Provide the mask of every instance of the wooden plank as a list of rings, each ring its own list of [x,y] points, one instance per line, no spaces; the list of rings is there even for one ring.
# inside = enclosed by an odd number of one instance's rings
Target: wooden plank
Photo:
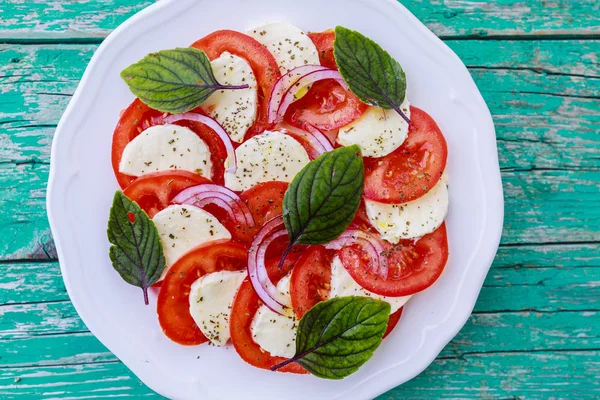
[[[561,42],[529,41],[496,42],[470,41],[468,46],[459,40],[449,43],[471,67],[471,71],[490,107],[496,123],[501,166],[505,169],[560,168],[571,169],[575,168],[598,169],[600,165],[595,149],[600,148],[600,139],[596,133],[596,128],[600,122],[600,114],[595,97],[600,90],[600,66],[591,56],[600,52],[600,41]],[[9,162],[48,161],[52,130],[74,91],[86,63],[93,53],[95,46],[12,46],[0,47],[0,82],[4,83],[0,121],[0,161]],[[506,54],[509,61],[502,62],[498,57],[481,58],[480,54]],[[565,66],[559,69],[548,66],[560,56]]]
[[[76,332],[88,332],[87,328],[78,315],[70,301],[69,300],[54,302],[45,302],[29,304],[11,304],[0,306],[0,340],[15,339],[20,339],[37,336],[62,334]]]
[[[383,395],[379,399],[461,399],[471,398],[476,399],[524,399],[528,398],[561,399],[597,399],[600,394],[600,389],[597,384],[600,378],[600,351],[589,352],[531,353],[495,353],[467,355],[459,358],[439,359],[417,378]]]
[[[0,359],[0,368],[8,368],[37,366],[70,365],[111,361],[119,360],[107,349],[89,332],[54,335],[34,336],[18,339],[0,340],[0,349],[2,355]]]
[[[491,270],[487,277],[482,291],[475,306],[475,312],[495,312],[529,310],[538,311],[577,310],[600,310],[600,268],[551,268],[537,269],[533,268],[501,269],[496,268]]]
[[[564,246],[525,246],[501,248],[496,261],[484,285],[475,311],[459,334],[443,352],[442,357],[490,351],[523,351],[600,349],[600,325],[594,323],[600,314],[600,245],[568,245]],[[16,304],[0,305],[0,366],[11,366],[73,364],[95,361],[109,361],[114,359],[107,350],[88,333],[62,289],[49,287],[59,279],[58,263],[10,263],[1,265],[0,285],[23,295],[11,298]],[[44,270],[44,274],[37,282],[30,272]],[[511,335],[516,326],[520,329],[521,335]],[[26,300],[39,302],[29,304]],[[33,290],[37,293],[26,293]]]
[[[535,171],[503,171],[506,216],[502,242],[506,244],[531,243],[600,242],[600,233],[597,222],[600,218],[600,208],[590,206],[597,202],[600,189],[600,171]],[[0,164],[0,187],[5,188],[5,194],[0,200],[0,234],[4,239],[0,246],[0,259],[26,259],[44,257],[47,249],[52,247],[45,211],[45,190],[48,171],[48,164],[27,164],[14,166],[10,164]]]
[[[481,313],[507,311],[513,312],[527,310],[546,312],[566,310],[577,311],[600,310],[600,244],[573,244],[567,245],[501,246],[486,280],[475,311]],[[0,301],[0,306],[13,304],[26,305],[36,308],[35,302],[60,302],[68,300],[57,262],[5,262],[0,264]],[[72,313],[72,309],[60,311]],[[28,312],[26,308],[19,308],[24,312]]]
[[[600,171],[535,171],[504,171],[503,176],[506,215],[502,242],[506,244],[531,243],[600,242],[600,233],[597,222],[600,218],[600,208],[590,206],[597,203],[600,189]],[[19,259],[44,258],[53,247],[45,212],[45,191],[49,165],[41,164],[26,164],[22,165],[0,164],[0,187],[5,188],[5,195],[0,198],[0,236],[4,238],[0,246],[0,259],[9,260]]]
[[[446,37],[470,37],[566,35],[591,35],[600,33],[600,8],[596,0],[547,0],[543,2],[524,2],[520,0],[502,0],[491,2],[482,2],[478,0],[451,0],[423,2],[419,0],[403,0],[400,2],[411,11],[430,29],[438,35]],[[121,23],[136,12],[153,3],[153,1],[119,0],[101,0],[86,2],[75,2],[67,0],[40,1],[24,3],[18,0],[3,0],[0,5],[4,12],[3,19],[5,23],[0,26],[0,38],[5,39],[39,40],[46,39],[60,40],[77,39],[100,40]]]
[[[596,200],[598,178],[594,173],[583,175],[559,172],[545,180],[552,171],[541,171],[528,175],[509,173],[513,170],[577,169],[598,170],[600,160],[597,156],[600,140],[595,130],[600,122],[600,111],[593,96],[599,89],[600,65],[587,57],[600,51],[600,41],[559,42],[513,42],[475,41],[468,47],[458,40],[451,43],[473,67],[473,73],[487,99],[497,124],[501,165],[505,172],[505,184],[507,199],[507,229],[503,243],[579,241],[597,241],[599,237],[592,220],[597,216],[584,202]],[[38,164],[47,162],[52,128],[64,108],[95,46],[82,45],[16,46],[0,46],[0,82],[4,83],[0,119],[0,163],[30,163],[18,166],[15,171],[7,164],[0,173],[4,183],[11,190],[3,204],[14,206],[27,198],[26,207],[20,207],[16,215],[7,208],[0,210],[0,221],[7,221],[0,230],[9,239],[0,250],[1,259],[29,258],[45,254],[51,243],[43,209],[43,189],[47,168]],[[563,57],[565,66],[557,76],[555,69],[550,74],[541,72],[537,68],[548,69],[547,58]],[[513,66],[509,68],[497,56],[485,64],[477,57],[478,52],[505,53]],[[530,223],[536,223],[543,228],[535,232],[527,229]],[[560,46],[555,56],[551,49],[554,45]],[[20,171],[26,171],[24,176],[15,176]]]
[[[472,315],[461,331],[440,354],[441,358],[458,357],[475,353],[517,351],[521,352],[579,350],[589,349],[594,350],[600,349],[600,325],[594,322],[600,317],[600,312],[580,311],[573,312],[561,312],[541,313],[537,312],[499,313],[482,313]],[[514,335],[516,330],[520,331],[518,335]]]
[[[378,400],[391,399],[454,399],[458,398],[489,399],[545,398],[562,399],[594,399],[600,396],[600,389],[596,384],[600,378],[600,351],[567,351],[558,353],[546,352],[529,353],[509,352],[465,355],[459,358],[438,359],[420,376],[378,398]],[[65,366],[0,369],[0,396],[11,399],[28,399],[33,397],[40,399],[59,398],[82,399],[86,398],[141,397],[160,398],[140,382],[123,364],[116,362]]]
[[[534,171],[528,172],[506,172],[502,174],[506,210],[502,243],[549,243],[572,242],[600,242],[600,231],[597,224],[600,219],[600,207],[591,206],[597,204],[600,191],[600,171]]]
[[[600,312],[582,311],[548,313],[526,312],[481,313],[472,315],[460,332],[441,353],[441,358],[458,357],[475,353],[516,351],[520,352],[537,351],[594,350],[600,348],[600,326],[594,323],[600,316]],[[54,331],[65,330],[61,333],[51,333],[50,329],[33,332],[20,331],[20,336],[9,338],[10,330],[0,338],[0,368],[60,365],[69,365],[117,360],[90,332],[68,332],[74,327],[55,327]],[[521,333],[515,336],[514,330],[518,328]]]
[[[49,166],[45,164],[23,164],[17,165],[0,163],[0,186],[3,190],[3,194],[0,198],[0,236],[3,240],[0,244],[0,260],[15,259],[34,259],[56,257],[56,253],[52,253],[53,244],[45,209],[46,188],[49,170]]]
[[[113,362],[64,366],[24,368],[10,368],[0,369],[0,397],[7,399],[89,399],[121,397],[138,398],[143,396],[151,398],[161,398],[139,381],[139,379],[121,363],[117,361]]]
[[[56,301],[67,300],[68,296],[62,278],[58,262],[28,262],[24,263],[8,263],[0,264],[0,305],[12,303],[29,303],[45,301]]]

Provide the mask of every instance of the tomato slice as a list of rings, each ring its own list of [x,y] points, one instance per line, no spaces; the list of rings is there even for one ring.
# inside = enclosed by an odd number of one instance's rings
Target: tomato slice
[[[238,235],[239,239],[250,243],[263,225],[271,219],[282,214],[283,204],[283,198],[289,184],[285,182],[273,181],[256,184],[240,194],[240,198],[247,204],[253,216],[255,223],[255,227],[240,229]],[[276,243],[282,242],[278,239]]]
[[[351,91],[347,91],[334,80],[326,80],[315,83],[304,97],[291,105],[285,117],[286,122],[301,128],[309,124],[313,125],[323,131],[334,131],[350,123],[362,115],[368,106],[360,101]],[[321,65],[338,70],[334,55],[335,32],[331,30],[321,32],[312,32],[308,35],[315,45],[318,51]]]
[[[426,112],[418,108],[411,106],[411,123],[406,141],[394,152],[382,158],[365,158],[365,181],[364,194],[367,199],[385,203],[404,203],[421,197],[437,184],[445,169],[448,154],[447,143],[437,124]]]
[[[251,325],[255,315],[262,303],[253,288],[250,281],[247,277],[242,284],[235,297],[232,307],[230,319],[230,326],[231,340],[236,350],[242,359],[253,366],[264,369],[268,369],[286,360],[285,358],[271,355],[268,351],[263,350],[253,339]],[[294,264],[293,262],[286,262],[281,270],[277,269],[278,262],[278,258],[266,260],[267,270],[271,279],[274,283],[278,281],[287,274]],[[300,374],[305,374],[308,372],[298,364],[292,363],[277,371]]]
[[[336,61],[334,56],[334,52],[335,30],[328,30],[323,32],[312,32],[308,33],[309,38],[312,40],[316,47],[318,52],[321,65],[325,66],[329,68],[338,69]]]
[[[123,152],[128,143],[132,141],[137,136],[142,132],[142,125],[148,125],[151,119],[160,115],[161,113],[152,109],[143,103],[139,99],[135,99],[122,113],[118,123],[113,134],[111,158],[114,173],[121,188],[125,188],[134,181],[136,177],[124,174],[119,171],[119,166]]]
[[[290,283],[290,293],[294,312],[299,320],[304,314],[318,303],[322,301],[326,301],[329,297],[331,278],[331,263],[333,256],[332,252],[321,246],[309,247],[304,253],[297,262],[292,272]],[[384,338],[394,329],[398,322],[402,312],[402,308],[390,315],[386,332]]]
[[[246,60],[252,69],[257,81],[258,91],[258,112],[256,121],[246,134],[247,139],[262,132],[269,127],[268,118],[268,103],[272,88],[281,75],[276,61],[272,54],[260,43],[253,38],[242,33],[230,30],[219,30],[208,35],[192,44],[191,46],[204,51],[211,60],[218,58],[223,52],[228,52]]]
[[[425,236],[416,242],[409,240],[404,240],[395,245],[385,243],[389,267],[387,280],[382,278],[374,273],[366,261],[362,249],[356,245],[343,248],[338,253],[343,265],[357,283],[367,290],[380,295],[397,297],[415,294],[427,288],[435,282],[441,274],[449,257],[446,228],[444,223],[434,232]]]
[[[166,336],[175,342],[184,345],[197,345],[208,341],[196,324],[189,311],[189,295],[191,286],[200,276],[219,271],[231,271],[244,270],[247,266],[247,254],[248,248],[244,245],[227,241],[215,241],[202,246],[188,252],[173,265],[167,274],[163,282],[159,293],[157,307],[159,322]]]
[[[113,134],[112,150],[111,159],[114,173],[121,188],[125,188],[134,181],[136,177],[124,174],[119,171],[119,166],[125,147],[147,127],[151,125],[152,118],[161,116],[162,113],[147,106],[138,99],[132,102],[128,108],[124,110]],[[213,167],[212,174],[213,181],[220,184],[224,184],[224,161],[227,156],[226,150],[221,140],[215,132],[205,125],[197,122],[189,121],[180,121],[175,124],[187,127],[196,133],[207,145],[211,155],[211,159]],[[203,113],[201,109],[197,109],[193,112]]]
[[[164,171],[143,175],[132,182],[123,192],[126,196],[137,203],[148,215],[151,219],[157,213],[170,205],[173,198],[181,191],[189,187],[207,183],[211,183],[211,181],[199,175],[185,171]]]
[[[352,122],[362,115],[368,106],[360,101],[352,92],[345,90],[336,80],[325,80],[314,83],[306,95],[291,105],[285,115],[285,121],[292,125],[303,128],[308,124],[312,125],[323,131],[330,131],[338,129]]]
[[[332,253],[321,246],[314,246],[307,249],[298,261],[292,273],[290,281],[290,293],[292,302],[292,306],[297,317],[299,319],[309,310],[318,303],[328,299],[331,279],[331,269]]]
[[[383,338],[385,338],[391,333],[398,323],[402,314],[403,308],[400,308],[400,309],[390,315],[386,331],[384,334]]]
[[[257,225],[261,227],[268,221],[273,218],[282,214],[283,206],[283,198],[290,183],[277,181],[270,181],[255,185],[240,194],[240,196],[247,204],[252,214]]]

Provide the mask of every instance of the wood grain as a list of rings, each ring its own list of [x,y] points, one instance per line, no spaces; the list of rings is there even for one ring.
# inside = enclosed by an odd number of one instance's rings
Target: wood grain
[[[469,398],[486,399],[559,398],[595,399],[600,397],[600,252],[600,109],[600,2],[593,0],[429,0],[406,0],[401,2],[447,43],[467,65],[490,108],[496,127],[505,198],[505,227],[500,248],[471,317],[463,329],[423,374],[379,399]],[[45,196],[51,140],[57,124],[98,44],[120,23],[154,1],[117,0],[47,1],[0,0],[0,223],[0,399],[159,397],[144,385],[89,332],[70,303],[62,279],[45,212]]]
[[[600,6],[596,0],[547,0],[543,1],[499,0],[487,2],[480,0],[402,0],[401,3],[417,16],[430,29],[436,34],[445,38],[481,38],[520,36],[530,37],[552,35],[596,35],[600,33]],[[51,40],[73,41],[92,40],[98,41],[108,35],[112,29],[136,12],[153,3],[155,1],[117,0],[98,0],[85,2],[64,0],[22,2],[17,0],[1,0],[0,6],[5,12],[3,18],[6,22],[0,27],[0,38],[28,41]]]

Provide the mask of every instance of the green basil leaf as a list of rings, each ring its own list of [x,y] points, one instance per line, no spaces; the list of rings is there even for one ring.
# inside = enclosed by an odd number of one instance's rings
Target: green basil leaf
[[[391,309],[389,303],[365,297],[358,297],[353,296],[335,298],[319,303],[305,314],[299,322],[296,340],[296,352],[294,357],[272,368],[275,370],[295,361],[312,374],[324,379],[342,379],[356,372],[363,364],[369,360],[381,342],[387,327]]]
[[[358,32],[337,25],[335,30],[336,36],[334,44],[334,54],[340,72],[352,92],[364,103],[386,109],[393,109],[397,112],[410,124],[409,120],[400,108],[405,99],[406,93],[406,76],[400,64],[386,51],[382,49],[380,45]]]
[[[249,85],[235,86],[227,86],[219,84],[214,75],[210,61],[203,51],[193,48],[178,48],[170,50],[164,50],[149,54],[141,60],[123,70],[121,76],[132,92],[136,96],[144,103],[157,110],[174,114],[187,112],[199,106],[212,94],[218,90],[247,88]]]
[[[127,283],[142,288],[145,304],[148,304],[148,298],[147,289],[160,278],[166,264],[158,231],[154,223],[142,209],[134,202],[125,196],[121,191],[116,191],[110,213],[107,232],[108,238],[111,245],[109,254],[113,267]]]
[[[343,147],[322,155],[304,167],[294,178],[285,194],[283,202],[283,214],[284,222],[290,238],[290,247],[296,244],[324,244],[336,238],[344,232],[353,219],[360,203],[364,185],[364,168],[363,161],[359,147],[354,145],[347,147]]]

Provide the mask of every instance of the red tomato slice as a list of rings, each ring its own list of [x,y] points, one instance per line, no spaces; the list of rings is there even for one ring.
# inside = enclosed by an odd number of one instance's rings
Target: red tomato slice
[[[151,219],[157,213],[170,205],[172,199],[181,191],[189,187],[207,183],[211,183],[211,181],[199,175],[185,171],[163,171],[144,175],[138,178],[126,188],[123,192],[126,196],[137,203],[148,215]]]
[[[320,246],[311,247],[304,252],[296,264],[292,272],[290,283],[290,291],[294,312],[299,320],[304,314],[318,303],[322,301],[326,301],[329,297],[331,278],[331,270],[332,252]],[[390,315],[386,332],[384,338],[394,329],[398,322],[402,313],[401,309]]]
[[[241,193],[240,196],[247,204],[252,214],[257,225],[261,227],[268,221],[273,218],[282,214],[283,206],[283,198],[290,183],[277,181],[260,183]]]
[[[121,188],[125,188],[137,178],[123,173],[119,172],[119,167],[124,149],[129,143],[143,131],[145,127],[151,126],[150,122],[154,116],[155,118],[164,114],[147,106],[138,99],[135,99],[128,108],[124,110],[113,134],[112,151],[111,157],[113,169],[118,182]],[[227,156],[226,150],[221,140],[216,133],[205,125],[197,122],[189,121],[181,121],[176,123],[178,125],[188,127],[198,135],[207,145],[210,151],[213,166],[212,175],[213,181],[220,184],[224,183],[224,161]],[[202,113],[201,109],[197,109],[193,111]]]
[[[425,236],[415,243],[410,240],[403,240],[396,245],[386,244],[386,254],[389,266],[388,278],[384,279],[372,272],[370,267],[366,261],[362,250],[357,246],[351,246],[341,249],[338,254],[344,266],[356,282],[365,289],[380,295],[397,297],[415,294],[427,288],[435,282],[441,274],[446,264],[448,257],[448,244],[445,224],[442,224],[436,231]]]
[[[227,30],[220,30],[210,34],[190,45],[204,51],[211,60],[218,58],[223,52],[228,52],[244,59],[249,63],[257,80],[259,105],[257,118],[255,123],[246,134],[246,139],[263,132],[270,125],[268,122],[268,103],[272,88],[281,75],[276,61],[272,54],[261,44],[250,36],[235,31]]]
[[[315,246],[307,249],[298,261],[292,272],[290,283],[290,293],[294,312],[299,320],[304,314],[318,303],[328,299],[331,279],[331,266],[332,256],[331,252],[320,246]]]
[[[237,293],[233,303],[230,319],[230,327],[231,339],[234,347],[242,359],[253,366],[264,369],[268,369],[286,360],[285,358],[271,355],[270,353],[262,349],[253,339],[251,328],[252,321],[261,304],[259,297],[255,292],[248,278],[245,279]],[[278,259],[267,260],[267,268],[270,276],[273,282],[277,282],[289,272],[289,268],[293,267],[293,263],[287,263],[280,271],[277,267]],[[298,364],[292,363],[278,370],[279,371],[300,374],[305,374],[308,372]]]
[[[386,331],[384,334],[383,338],[386,338],[393,330],[396,326],[400,319],[403,309],[404,308],[400,308],[400,309],[390,315]]]
[[[328,30],[323,32],[312,32],[308,33],[309,38],[313,41],[318,51],[321,65],[325,66],[329,68],[338,69],[334,55],[335,30]]]
[[[333,80],[325,80],[314,83],[306,95],[299,100],[293,103],[289,108],[285,116],[285,121],[292,125],[303,128],[308,123],[323,131],[330,131],[338,129],[352,122],[362,115],[368,106],[360,101],[352,92],[346,90],[337,82]]]
[[[439,182],[445,168],[448,154],[447,143],[436,122],[425,112],[418,108],[411,106],[411,123],[405,143],[392,153],[382,158],[365,158],[365,181],[364,194],[367,199],[385,203],[404,203],[421,197]]]
[[[214,272],[227,270],[228,271],[244,270],[247,266],[247,246],[227,241],[216,241],[202,246],[188,252],[173,265],[167,274],[163,282],[158,296],[157,311],[160,325],[166,336],[175,342],[184,345],[197,345],[208,341],[197,326],[189,311],[189,296],[191,285],[201,276]]]
[[[136,98],[122,113],[118,123],[113,134],[111,160],[114,173],[121,188],[125,188],[137,178],[120,173],[119,166],[123,152],[128,143],[141,133],[143,124],[148,125],[151,118],[159,116],[161,113],[148,107]]]

